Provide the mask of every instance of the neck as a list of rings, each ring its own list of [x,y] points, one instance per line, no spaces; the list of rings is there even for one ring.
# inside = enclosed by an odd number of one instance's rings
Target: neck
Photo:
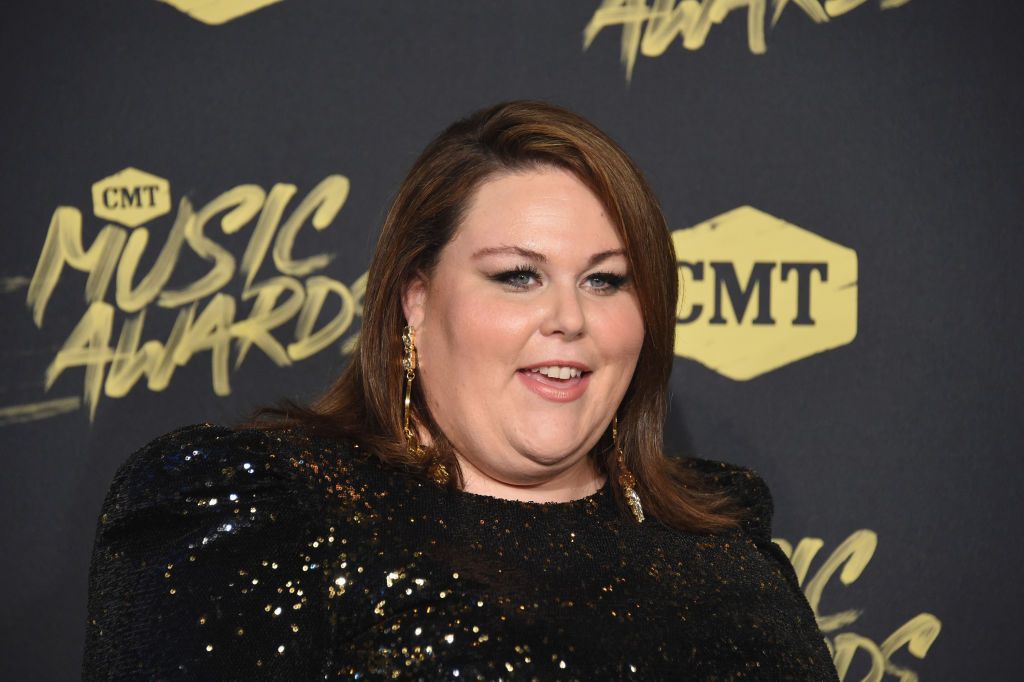
[[[470,493],[512,500],[532,502],[568,502],[589,496],[597,492],[604,484],[606,477],[597,470],[590,458],[585,458],[575,465],[540,480],[522,483],[505,481],[490,475],[475,466],[465,458],[456,453],[464,479],[463,490]]]

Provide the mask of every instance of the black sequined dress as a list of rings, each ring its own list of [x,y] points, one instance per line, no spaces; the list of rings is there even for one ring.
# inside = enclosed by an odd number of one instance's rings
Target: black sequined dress
[[[268,433],[201,425],[178,430],[137,451],[117,472],[100,517],[90,573],[89,618],[82,679],[280,680],[377,679],[540,680],[838,680],[828,651],[790,564],[770,538],[771,497],[765,483],[750,470],[707,460],[688,460],[733,490],[754,512],[744,529],[717,536],[680,533],[649,519],[639,527],[620,513],[607,486],[589,497],[565,503],[529,503],[447,490],[385,467],[356,448],[296,431]]]

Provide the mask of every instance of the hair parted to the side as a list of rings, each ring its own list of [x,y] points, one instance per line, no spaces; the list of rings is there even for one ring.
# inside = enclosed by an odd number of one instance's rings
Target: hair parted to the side
[[[667,388],[673,360],[678,284],[674,250],[661,208],[639,170],[619,146],[585,118],[559,107],[538,101],[512,101],[483,109],[451,125],[425,148],[402,183],[384,221],[368,273],[358,347],[349,366],[323,396],[309,407],[286,405],[258,411],[255,423],[263,427],[302,426],[353,440],[387,463],[425,474],[425,465],[407,452],[403,428],[402,330],[406,324],[400,294],[416,275],[429,277],[443,248],[451,240],[478,186],[495,175],[547,164],[572,171],[602,202],[623,241],[644,321],[645,337],[635,372],[618,411],[620,441],[646,512],[666,525],[683,530],[713,532],[737,526],[741,511],[724,492],[707,488],[700,476],[663,453],[663,433],[667,404]],[[432,456],[452,473],[450,485],[461,486],[463,480],[452,447],[427,408],[415,381],[412,402],[414,420],[430,437]],[[617,465],[609,431],[591,453],[600,469],[617,481]],[[617,484],[611,486],[620,508],[629,513]]]

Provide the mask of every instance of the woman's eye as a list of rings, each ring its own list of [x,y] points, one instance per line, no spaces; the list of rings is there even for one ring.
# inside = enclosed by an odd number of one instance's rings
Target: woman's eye
[[[529,288],[533,281],[539,279],[539,273],[532,268],[518,268],[496,274],[491,277],[494,281],[516,289],[524,289]]]
[[[595,273],[588,276],[587,280],[593,289],[604,292],[611,292],[616,291],[622,287],[627,281],[627,276],[619,275],[612,273]]]

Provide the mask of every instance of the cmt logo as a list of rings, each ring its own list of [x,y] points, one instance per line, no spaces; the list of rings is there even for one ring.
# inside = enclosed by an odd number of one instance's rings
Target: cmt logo
[[[695,226],[672,233],[679,264],[678,273],[681,293],[677,316],[676,355],[696,360],[733,380],[747,380],[806,357],[850,343],[857,334],[857,252],[746,205]]]
[[[145,222],[168,213],[171,208],[170,186],[167,180],[134,168],[130,167],[93,184],[92,193],[94,212],[97,217],[129,227],[137,227]]]
[[[159,0],[187,14],[192,18],[208,25],[219,25],[269,6],[283,0]]]

